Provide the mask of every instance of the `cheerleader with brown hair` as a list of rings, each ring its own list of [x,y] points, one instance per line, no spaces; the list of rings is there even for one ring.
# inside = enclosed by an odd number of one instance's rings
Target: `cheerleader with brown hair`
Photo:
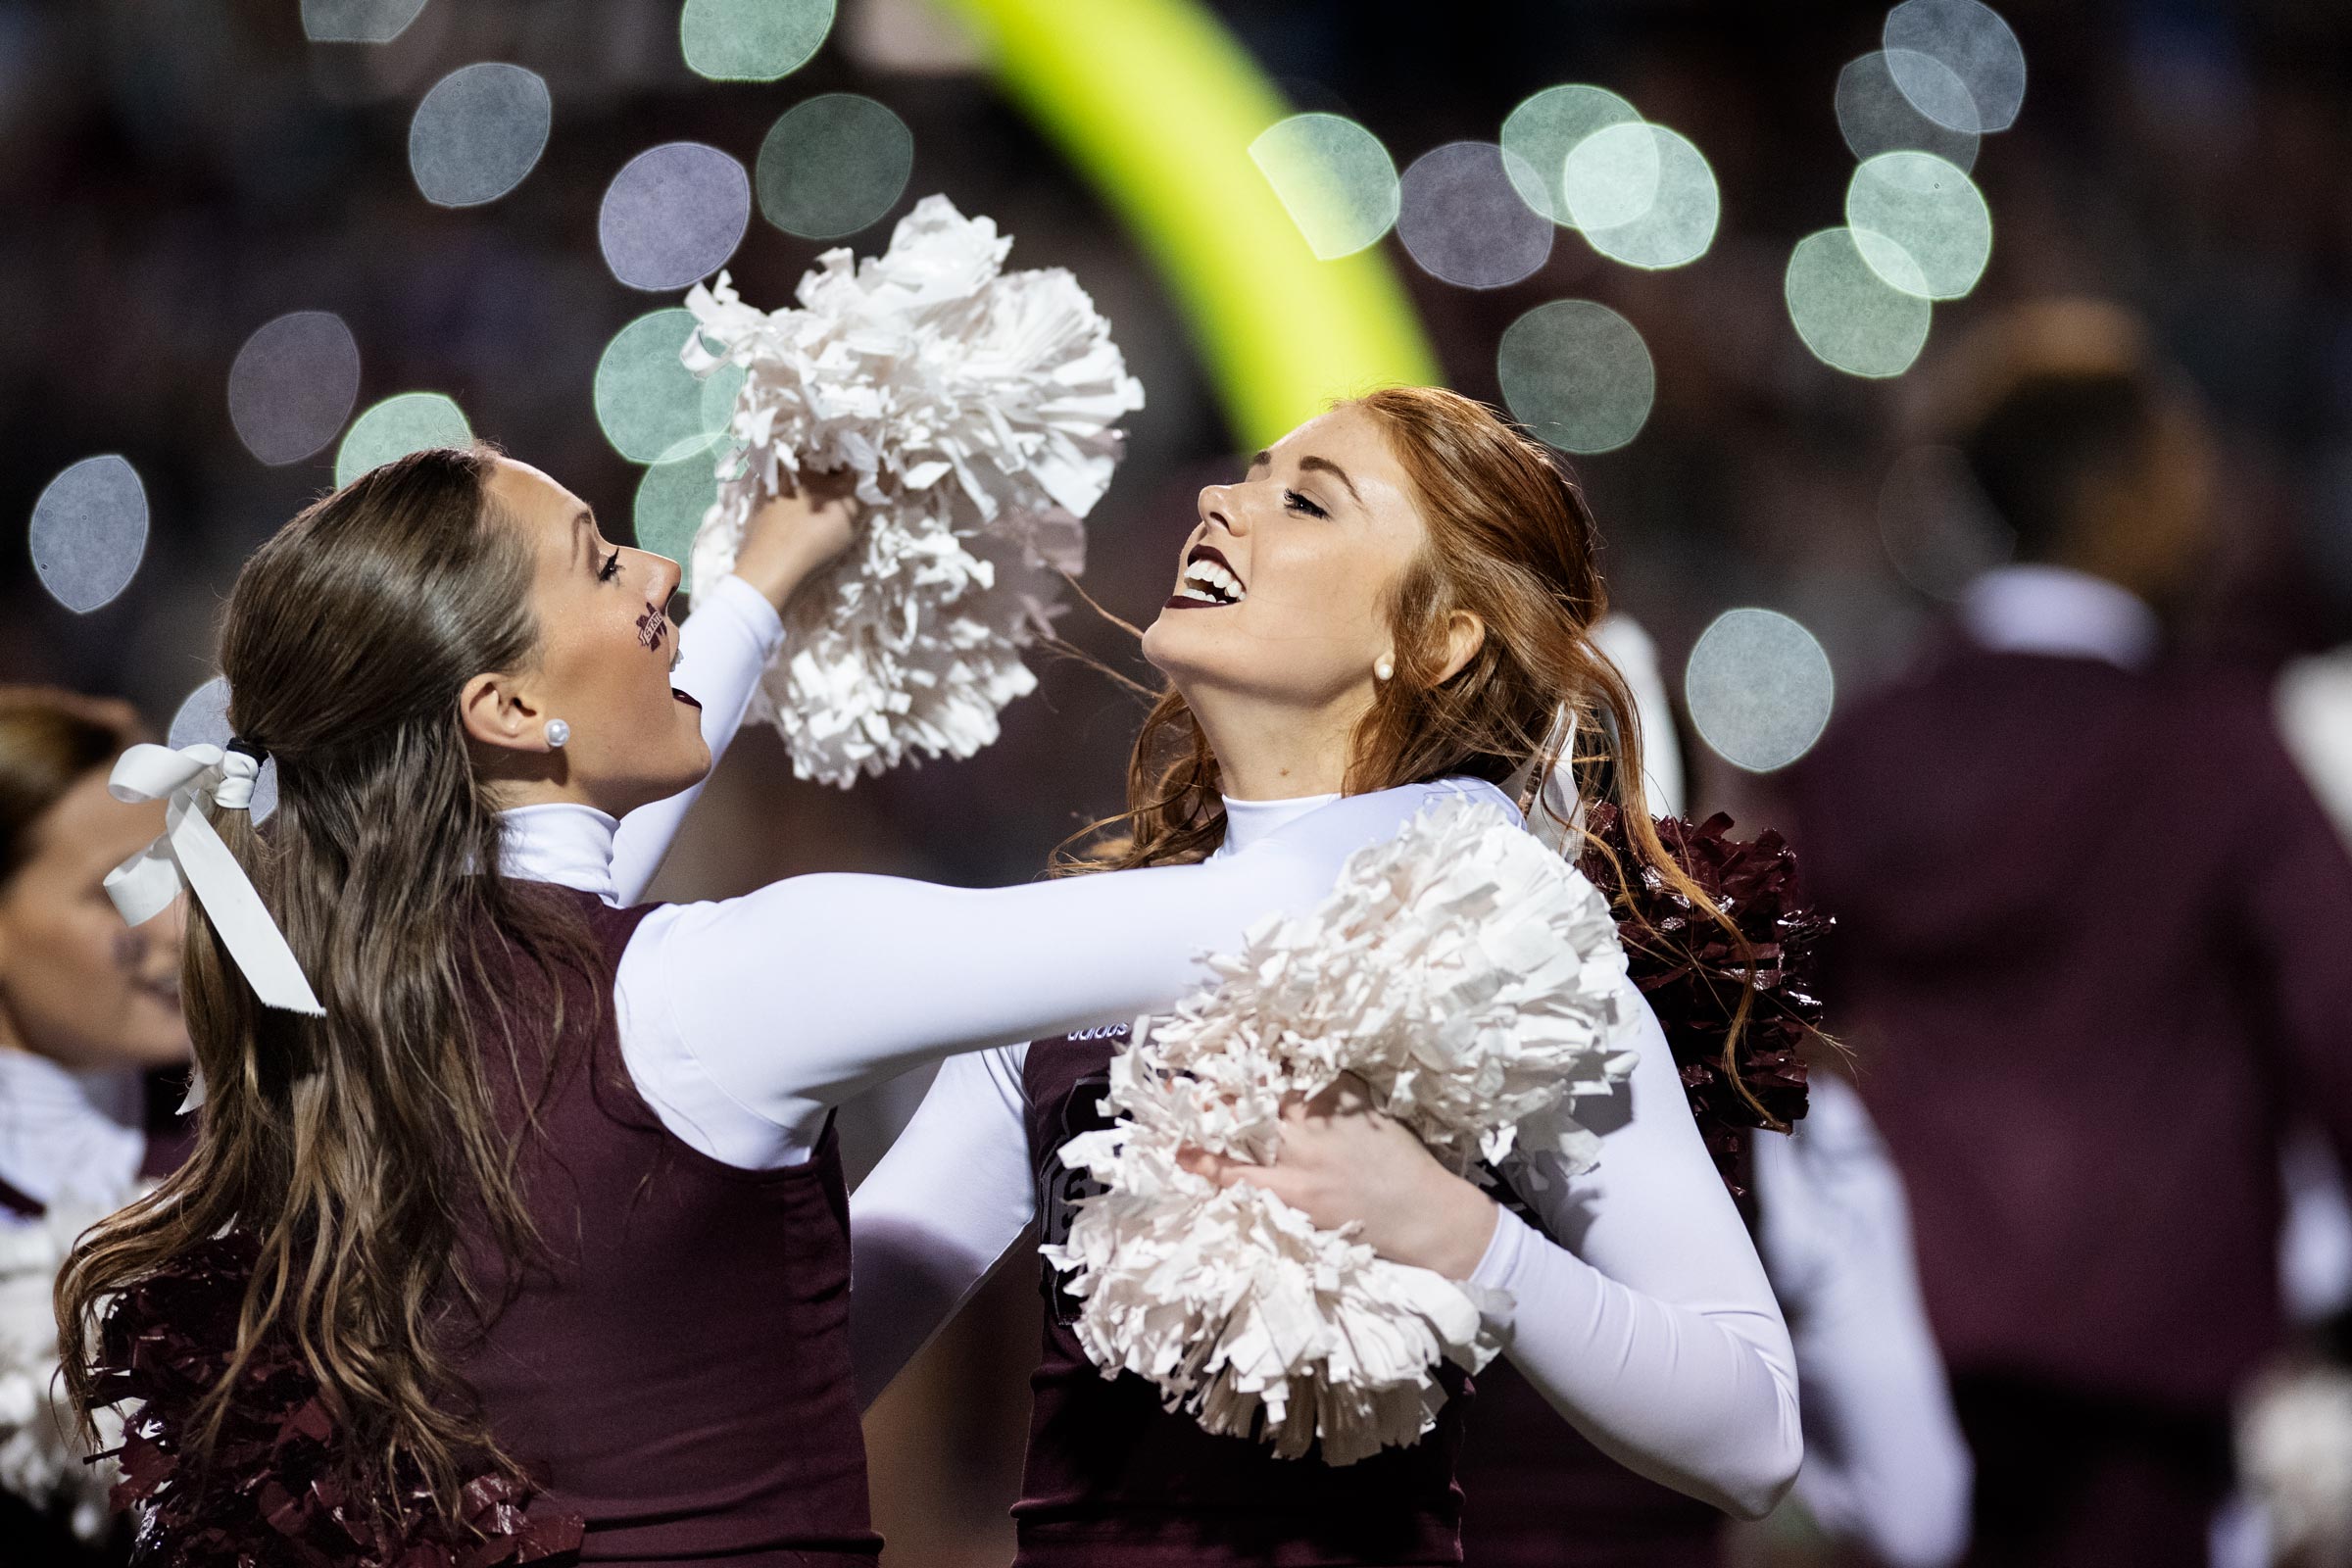
[[[1195,958],[1262,915],[1321,898],[1343,857],[1287,838],[1222,863],[979,892],[850,874],[794,878],[716,904],[626,906],[674,822],[675,799],[702,779],[783,634],[777,609],[851,538],[851,502],[816,485],[766,506],[695,617],[699,693],[675,685],[674,563],[607,542],[591,510],[548,474],[483,449],[423,451],[372,471],[297,515],[247,563],[228,605],[221,652],[236,738],[227,748],[132,748],[112,775],[118,797],[170,799],[165,836],[108,879],[117,906],[137,920],[194,893],[183,979],[204,1102],[195,1154],[164,1187],[84,1235],[58,1288],[64,1363],[78,1407],[131,1406],[124,1461],[149,1561],[178,1566],[262,1560],[413,1568],[577,1553],[583,1561],[823,1565],[874,1558],[846,1333],[849,1249],[832,1107],[863,1087],[952,1051],[1106,1021],[1170,1003],[1200,977]],[[262,758],[276,760],[279,804],[265,833],[249,817]],[[1359,839],[1396,812],[1372,802],[1355,822]]]

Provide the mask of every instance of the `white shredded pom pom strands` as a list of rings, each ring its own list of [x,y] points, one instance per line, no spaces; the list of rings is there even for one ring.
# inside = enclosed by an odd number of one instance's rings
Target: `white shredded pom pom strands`
[[[122,1413],[110,1406],[93,1413],[99,1436],[95,1458],[87,1458],[64,1401],[52,1297],[55,1280],[76,1238],[115,1205],[86,1205],[78,1201],[52,1207],[38,1222],[0,1227],[0,1490],[31,1502],[32,1508],[65,1517],[78,1541],[103,1543],[115,1519],[108,1493],[122,1477],[118,1459],[122,1430]]]
[[[1625,956],[1605,898],[1578,871],[1493,807],[1455,800],[1432,807],[1395,839],[1352,855],[1334,893],[1312,915],[1261,922],[1239,953],[1209,960],[1216,981],[1166,1017],[1147,1019],[1111,1067],[1106,1104],[1122,1124],[1070,1139],[1060,1157],[1108,1189],[1080,1202],[1066,1243],[1044,1250],[1082,1306],[1074,1332],[1104,1376],[1134,1371],[1214,1434],[1263,1437],[1281,1457],[1300,1457],[1319,1440],[1324,1461],[1340,1466],[1424,1436],[1446,1396],[1437,1375],[1444,1360],[1476,1371],[1495,1352],[1469,1286],[1377,1256],[1348,1230],[1326,1231],[1258,1186],[1220,1188],[1177,1163],[1187,1146],[1260,1164],[1276,1159],[1285,1097],[1318,1095],[1346,1072],[1365,1080],[1375,1104],[1415,1132],[1447,1166],[1463,1174],[1541,1139],[1546,1166],[1574,1174],[1596,1161],[1599,1140],[1566,1114],[1566,1103],[1627,1078],[1635,1055],[1623,1047]]]
[[[786,739],[798,776],[845,785],[912,757],[968,757],[997,738],[1001,709],[1036,686],[1020,653],[1046,632],[1063,572],[1083,569],[1083,518],[1106,489],[1121,451],[1115,421],[1143,405],[1143,394],[1088,295],[1064,270],[1003,271],[1010,243],[987,218],[964,219],[945,197],[929,196],[899,222],[887,253],[855,265],[850,249],[827,251],[796,290],[799,307],[765,314],[741,303],[725,275],[686,299],[699,323],[683,358],[700,374],[732,363],[747,370],[719,461],[720,491],[693,545],[693,580],[713,583],[730,570],[754,509],[799,471],[854,470],[864,514],[851,549],[788,608],[780,662],[767,670],[749,716],[772,719]]]

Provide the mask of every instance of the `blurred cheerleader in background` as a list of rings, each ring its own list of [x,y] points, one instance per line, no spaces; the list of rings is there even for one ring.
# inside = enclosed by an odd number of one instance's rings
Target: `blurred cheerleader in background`
[[[117,1473],[111,1464],[85,1465],[71,1439],[72,1414],[51,1400],[58,1365],[52,1298],[56,1274],[76,1232],[137,1195],[183,1158],[187,1140],[169,1112],[181,1094],[190,1046],[179,1008],[179,917],[176,908],[139,929],[126,929],[101,890],[106,873],[143,848],[163,826],[163,807],[121,803],[108,794],[107,769],[142,733],[129,706],[48,689],[0,688],[0,1535],[12,1562],[100,1561],[123,1552],[105,1499]]]

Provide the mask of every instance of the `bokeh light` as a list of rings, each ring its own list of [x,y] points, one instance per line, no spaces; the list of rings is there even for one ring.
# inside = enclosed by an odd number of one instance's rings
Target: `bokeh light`
[[[1824,363],[1849,373],[1870,378],[1899,375],[1913,364],[1927,339],[1934,308],[1919,291],[1893,288],[1865,261],[1850,230],[1840,227],[1809,234],[1794,247],[1784,279],[1785,300],[1793,325],[1809,350]]]
[[[841,238],[876,222],[899,200],[912,170],[913,134],[892,110],[869,98],[853,94],[823,94],[799,103],[776,122],[763,140],[757,161],[756,184],[760,213],[772,225],[802,238]]]
[[[1269,127],[1250,143],[1250,153],[1318,259],[1335,260],[1373,245],[1396,222],[1400,205],[1400,182],[1387,149],[1369,129],[1342,116],[1314,113],[1291,116]]]
[[[1935,300],[1957,299],[1971,291],[1986,267],[1991,245],[1991,220],[1986,203],[1963,171],[1931,153],[1898,150],[1863,162],[1850,179],[1846,199],[1846,220],[1865,263],[1888,285]]]
[[[1654,366],[1644,343],[1630,321],[1606,306],[1584,300],[1559,300],[1525,313],[1503,332],[1497,355],[1498,379],[1508,411],[1542,439],[1568,452],[1590,455],[1613,450],[1632,442],[1644,424],[1654,400]]]
[[[399,37],[422,10],[426,0],[301,0],[301,19],[306,37],[316,43],[387,43]]]
[[[680,14],[679,34],[684,61],[695,73],[714,80],[772,81],[802,67],[821,46],[835,20],[835,0],[687,0]]]
[[[1873,52],[1848,63],[1840,72],[1836,88],[1836,112],[1841,134],[1858,161],[1891,151],[1914,150],[1936,154],[1964,171],[1973,169],[1982,139],[1976,132],[1951,128],[1921,113],[1894,80],[1886,52]],[[1948,77],[1926,97],[1966,94],[1966,87],[1939,60],[1913,54],[1905,69],[1915,81],[1932,82]]]
[[[718,495],[717,467],[707,450],[676,461],[651,466],[641,478],[634,499],[632,521],[636,546],[677,562],[681,571],[680,592],[692,594],[692,546],[702,521]]]
[[[1734,609],[1715,618],[1693,647],[1685,671],[1685,701],[1693,725],[1708,746],[1731,762],[1749,771],[1766,772],[1789,765],[1812,748],[1828,722],[1835,702],[1835,683],[1827,655],[1812,633],[1789,616],[1762,609]]]
[[[1592,248],[1625,265],[1650,270],[1678,267],[1703,256],[1713,240],[1721,209],[1716,182],[1704,156],[1688,139],[1665,127],[1647,123],[1624,123],[1604,128],[1586,138],[1569,154],[1564,167],[1563,193],[1571,215]]]
[[[1638,121],[1614,124],[1584,138],[1571,150],[1563,164],[1561,192],[1574,227],[1608,228],[1628,223],[1648,215],[1658,198],[1662,159],[1659,141],[1650,125]]]
[[[1537,93],[1517,105],[1502,124],[1500,145],[1520,162],[1505,164],[1528,206],[1563,226],[1577,226],[1560,185],[1569,154],[1586,138],[1608,126],[1641,122],[1641,117],[1627,100],[1600,87],[1578,83],[1555,86]]]
[[[535,167],[548,141],[553,105],[545,80],[526,69],[505,63],[478,63],[444,75],[420,101],[410,125],[410,164],[417,186],[428,202],[447,207],[472,206],[495,200],[514,188]]]
[[[1977,0],[1905,0],[1887,13],[1882,34],[1890,74],[1906,97],[1923,115],[1950,128],[1970,132],[1996,132],[2011,126],[2022,107],[2026,84],[2026,65],[2021,44],[2003,18]],[[1924,69],[1919,57],[1941,64],[1942,72]]]
[[[1414,161],[1402,174],[1397,234],[1414,261],[1435,277],[1469,288],[1494,288],[1516,282],[1535,272],[1549,256],[1554,225],[1525,202],[1519,190],[1535,176],[1519,159],[1493,142],[1461,141],[1441,145]],[[1520,165],[1515,178],[1509,166]]]
[[[453,400],[439,393],[414,392],[388,398],[370,407],[354,421],[338,449],[334,481],[339,488],[370,469],[408,454],[429,448],[466,446],[473,435],[462,411]]]
[[[306,459],[330,444],[352,412],[360,383],[361,364],[357,343],[347,325],[331,312],[304,311],[278,317],[254,331],[240,348],[228,375],[227,398],[232,424],[248,450],[262,463],[276,466]]]
[[[134,467],[119,454],[81,459],[56,475],[35,501],[29,528],[30,555],[40,582],[58,602],[75,612],[89,612],[115,600],[130,582],[142,559],[149,529],[149,511],[144,488]]]
[[[1903,452],[1890,467],[1880,494],[1878,512],[1882,541],[1891,565],[1907,584],[1930,597],[1948,602],[1958,600],[1975,577],[2012,558],[2016,534],[1994,512],[1959,452],[1940,446],[1918,446]]]
[[[721,150],[694,142],[674,142],[649,149],[623,166],[607,188],[599,213],[599,243],[607,265],[618,281],[637,289],[666,291],[681,289],[720,270],[741,243],[750,220],[751,187],[743,165]]]
[[[702,380],[684,367],[680,354],[696,326],[692,312],[674,307],[649,313],[628,323],[608,343],[594,375],[594,404],[599,423],[611,444],[630,461],[645,464],[673,464],[709,451],[724,431],[746,372],[741,367],[728,364]]]
[[[224,675],[217,675],[191,692],[175,710],[168,728],[168,744],[174,748],[200,744],[223,747],[234,736],[229,719],[230,687]],[[265,759],[259,770],[249,810],[251,819],[257,824],[268,817],[277,804],[277,771],[274,759]]]

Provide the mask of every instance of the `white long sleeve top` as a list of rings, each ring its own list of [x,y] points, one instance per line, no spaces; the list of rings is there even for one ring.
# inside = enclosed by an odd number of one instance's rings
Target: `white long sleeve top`
[[[805,1161],[819,1140],[829,1108],[861,1090],[951,1053],[1117,1021],[1169,1005],[1203,978],[1200,956],[1238,945],[1246,927],[1266,914],[1310,906],[1327,894],[1349,851],[1396,831],[1420,804],[1396,792],[1337,806],[1331,832],[1278,835],[1215,864],[1120,872],[991,890],[961,890],[881,875],[826,874],[788,878],[737,899],[662,906],[642,920],[622,953],[613,986],[620,1054],[636,1087],[671,1133],[707,1154],[745,1169],[769,1169]],[[620,906],[650,882],[694,792],[615,819],[581,804],[539,805],[502,812],[504,875],[574,888]],[[682,629],[677,685],[704,702],[703,724],[715,759],[732,736],[782,628],[773,609],[749,585],[730,577],[712,587]]]
[[[1747,1518],[1767,1513],[1796,1474],[1801,1451],[1793,1360],[1787,1329],[1752,1244],[1702,1144],[1658,1023],[1628,983],[1629,1044],[1639,1055],[1631,1080],[1606,1099],[1580,1101],[1575,1114],[1602,1137],[1598,1166],[1573,1178],[1515,1159],[1502,1172],[1544,1222],[1549,1238],[1505,1210],[1471,1280],[1502,1295],[1490,1323],[1528,1381],[1595,1445],[1635,1470]],[[1036,1192],[1024,1122],[1023,1044],[948,1059],[903,1136],[852,1198],[854,1274],[852,1327],[861,1388],[869,1401],[1004,1258],[1035,1216]],[[1339,839],[1354,824],[1333,810],[1441,789],[1493,790],[1467,780],[1365,796],[1264,803],[1228,800],[1228,840],[1216,858],[1244,858],[1274,835]]]
[[[134,1197],[146,1147],[142,1075],[134,1068],[73,1069],[30,1052],[0,1045],[0,1180],[37,1203],[95,1213],[108,1211]],[[42,1223],[0,1204],[0,1230]]]
[[[1762,1258],[1790,1318],[1803,1388],[1804,1461],[1795,1492],[1824,1531],[1859,1543],[1891,1568],[1940,1568],[1959,1559],[1968,1544],[1973,1462],[1955,1413],[1917,1280],[1905,1197],[1899,1176],[1859,1097],[1843,1080],[1817,1073],[1810,1084],[1808,1112],[1790,1136],[1756,1139],[1755,1168]]]

